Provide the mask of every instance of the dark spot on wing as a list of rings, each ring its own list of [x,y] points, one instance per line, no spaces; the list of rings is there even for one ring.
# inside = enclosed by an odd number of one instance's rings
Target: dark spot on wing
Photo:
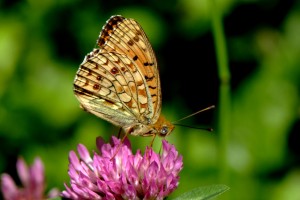
[[[154,76],[150,77],[149,78],[146,74],[144,77],[145,77],[146,81],[149,81],[153,80]]]
[[[100,85],[98,84],[94,84],[93,89],[95,90],[99,90],[100,89]]]
[[[134,43],[131,39],[127,42],[128,44],[128,45],[132,46]]]
[[[115,67],[114,66],[111,70],[111,73],[114,74],[118,73],[120,71]]]
[[[102,78],[101,74],[100,76],[99,74],[96,78],[97,80],[101,80]]]
[[[134,36],[133,39],[136,43],[137,42],[139,41],[139,37],[138,36]]]

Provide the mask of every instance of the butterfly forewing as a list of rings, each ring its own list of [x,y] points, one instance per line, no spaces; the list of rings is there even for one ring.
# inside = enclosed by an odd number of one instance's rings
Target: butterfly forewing
[[[100,49],[104,49],[108,51],[114,51],[121,54],[125,54],[135,62],[139,66],[139,70],[143,75],[149,90],[151,97],[153,108],[153,114],[157,114],[153,119],[155,122],[159,116],[160,112],[161,104],[161,98],[159,76],[156,58],[153,50],[151,46],[145,33],[139,24],[133,19],[127,19],[121,16],[112,16],[107,22],[100,34],[98,41],[98,45]]]
[[[121,16],[112,16],[103,28],[98,39],[97,43],[99,47],[86,56],[76,75],[74,83],[74,91],[76,96],[85,110],[114,124],[121,127],[135,135],[140,135],[144,136],[158,134],[156,129],[160,129],[166,121],[160,116],[161,104],[161,96],[160,83],[156,59],[152,48],[144,32],[139,24],[134,19],[127,19]]]

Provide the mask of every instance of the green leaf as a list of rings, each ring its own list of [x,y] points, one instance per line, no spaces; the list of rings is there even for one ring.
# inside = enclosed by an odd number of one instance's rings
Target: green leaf
[[[230,189],[228,186],[224,185],[213,185],[209,186],[199,187],[192,190],[183,194],[175,199],[176,200],[205,200],[212,199],[216,197],[221,194]]]

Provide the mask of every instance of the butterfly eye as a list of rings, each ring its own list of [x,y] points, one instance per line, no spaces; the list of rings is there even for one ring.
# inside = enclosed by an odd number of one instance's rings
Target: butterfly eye
[[[168,127],[167,126],[163,126],[160,132],[160,133],[161,136],[165,136],[169,131]]]

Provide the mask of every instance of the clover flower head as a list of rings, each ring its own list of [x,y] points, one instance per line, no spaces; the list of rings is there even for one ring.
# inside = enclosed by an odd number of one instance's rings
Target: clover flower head
[[[66,190],[61,193],[62,197],[73,199],[131,199],[135,200],[142,199],[148,200],[153,199],[163,199],[177,188],[179,179],[179,173],[183,167],[182,158],[178,153],[174,146],[163,140],[162,143],[162,154],[155,153],[152,148],[147,147],[143,156],[139,149],[134,156],[132,152],[129,140],[126,138],[123,142],[119,139],[113,136],[110,143],[105,143],[102,138],[97,138],[97,147],[100,153],[95,153],[92,158],[84,145],[79,144],[77,149],[79,154],[79,158],[73,150],[69,155],[69,165],[70,187],[65,184]]]
[[[14,181],[10,175],[6,173],[1,174],[1,189],[3,196],[5,200],[30,200],[34,199],[38,200],[47,199],[46,195],[44,195],[45,187],[44,167],[42,162],[40,158],[36,158],[32,166],[28,168],[28,167],[23,158],[19,158],[16,165],[18,174],[23,187],[17,187]],[[54,197],[59,195],[58,189],[52,189],[48,195],[48,197]]]

